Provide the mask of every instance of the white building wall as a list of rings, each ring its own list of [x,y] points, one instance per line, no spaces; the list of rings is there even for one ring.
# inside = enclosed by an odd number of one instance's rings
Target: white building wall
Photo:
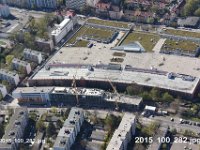
[[[26,66],[26,71],[28,75],[31,71],[31,65],[28,63]]]
[[[86,0],[86,5],[87,5],[91,7],[95,8],[96,4],[101,0]]]
[[[67,24],[62,27],[60,26],[62,24],[62,21],[61,24],[59,25],[58,26],[56,30],[55,28],[54,32],[53,30],[51,34],[55,44],[59,43],[68,33],[69,31],[73,30],[73,25],[74,27],[73,21],[70,19],[70,20],[68,19],[70,18],[65,18],[67,19],[62,20],[64,21],[68,20],[70,21],[66,23]]]
[[[78,10],[83,7],[85,6],[86,2],[86,0],[66,0],[66,7],[69,8]]]
[[[6,86],[5,86],[1,84],[0,85],[0,91],[3,97],[5,97],[7,95],[7,91]]]
[[[20,81],[19,76],[17,73],[14,77],[14,81],[17,86],[19,82]]]
[[[37,56],[37,60],[38,64],[41,64],[42,60],[42,54],[41,53]]]
[[[8,17],[10,14],[10,10],[8,6],[6,5],[0,5],[0,16],[4,17]]]

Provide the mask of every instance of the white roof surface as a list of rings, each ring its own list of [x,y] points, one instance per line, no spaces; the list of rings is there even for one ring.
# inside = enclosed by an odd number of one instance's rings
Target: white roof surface
[[[44,68],[39,71],[32,79],[73,79],[73,77],[76,73],[76,78],[79,79],[83,78],[87,80],[105,81],[109,78],[113,82],[133,83],[134,82],[138,84],[152,87],[156,87],[178,91],[192,94],[194,91],[199,81],[200,73],[197,68],[200,68],[200,59],[196,58],[182,57],[178,56],[166,55],[154,53],[140,53],[142,54],[134,53],[126,53],[126,57],[121,57],[125,60],[121,63],[122,67],[129,65],[138,68],[150,69],[152,66],[158,70],[177,73],[188,74],[197,77],[194,81],[191,82],[182,80],[181,78],[170,79],[165,75],[161,75],[148,73],[138,72],[109,70],[99,69],[95,69],[94,71],[90,71],[86,68],[82,68],[74,67],[55,67],[48,70]],[[94,45],[92,49],[84,48],[73,48],[65,47],[55,54],[52,58],[47,64],[60,63],[66,64],[70,62],[72,64],[90,64],[95,65],[101,63],[105,64],[109,64],[111,59],[117,56],[113,56],[114,51],[107,48],[96,47]],[[163,63],[163,65],[159,64]]]
[[[150,106],[148,106],[146,105],[144,110],[148,110],[155,111],[156,109],[156,107]]]

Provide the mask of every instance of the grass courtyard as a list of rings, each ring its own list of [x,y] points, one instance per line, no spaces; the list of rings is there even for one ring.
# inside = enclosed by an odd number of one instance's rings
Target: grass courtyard
[[[6,43],[2,41],[0,41],[0,45],[6,45]]]
[[[185,40],[181,41],[178,41],[167,39],[164,44],[163,47],[165,49],[173,50],[180,49],[184,51],[193,51],[198,50],[196,49],[200,46],[198,44],[190,41]]]
[[[79,42],[77,42],[75,46],[80,47],[82,47],[86,45],[86,47],[88,42],[86,41],[78,41],[78,36],[79,37],[85,36],[85,37],[97,39],[105,39],[111,37],[113,37],[111,36],[115,33],[113,31],[109,30],[102,29],[98,28],[83,26],[71,39],[66,43],[69,44],[73,44],[77,41]]]
[[[132,43],[136,41],[137,41],[143,46],[146,51],[152,51],[152,50],[160,38],[158,35],[151,33],[146,33],[136,32],[132,32],[134,33],[130,33],[125,39],[122,43],[121,45],[126,44]]]
[[[200,38],[200,33],[196,32],[189,31],[179,30],[175,29],[177,30],[171,29],[170,29],[163,30],[164,33],[174,35],[185,37],[187,37]]]
[[[88,19],[87,22],[90,23],[102,25],[114,27],[127,28],[129,28],[128,23],[113,21],[104,20],[96,19]]]
[[[73,46],[76,47],[87,47],[87,46],[89,42],[84,40],[81,40],[77,41],[77,43]]]

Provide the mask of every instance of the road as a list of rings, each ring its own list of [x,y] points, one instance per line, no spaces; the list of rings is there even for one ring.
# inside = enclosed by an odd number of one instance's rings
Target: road
[[[176,117],[173,117],[174,119],[173,123],[171,120],[171,117],[167,116],[156,116],[152,118],[141,117],[140,120],[142,123],[147,124],[148,124],[152,122],[156,121],[164,125],[165,126],[169,126],[171,129],[176,128],[177,131],[189,130],[194,132],[195,133],[200,133],[200,127],[192,125],[186,124],[180,124],[180,118]]]
[[[12,14],[17,17],[20,18],[25,17],[25,18],[29,16],[30,15],[36,18],[41,18],[46,14],[48,13],[40,11],[29,10],[21,9],[13,7],[10,7],[11,14]]]
[[[162,47],[166,40],[166,39],[161,38],[156,44],[153,49],[153,50],[155,53],[159,53]]]

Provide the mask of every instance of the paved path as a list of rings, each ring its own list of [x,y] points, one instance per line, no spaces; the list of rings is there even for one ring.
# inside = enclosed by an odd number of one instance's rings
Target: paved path
[[[162,46],[164,43],[166,39],[161,38],[154,47],[153,50],[155,53],[159,53],[162,47]]]

